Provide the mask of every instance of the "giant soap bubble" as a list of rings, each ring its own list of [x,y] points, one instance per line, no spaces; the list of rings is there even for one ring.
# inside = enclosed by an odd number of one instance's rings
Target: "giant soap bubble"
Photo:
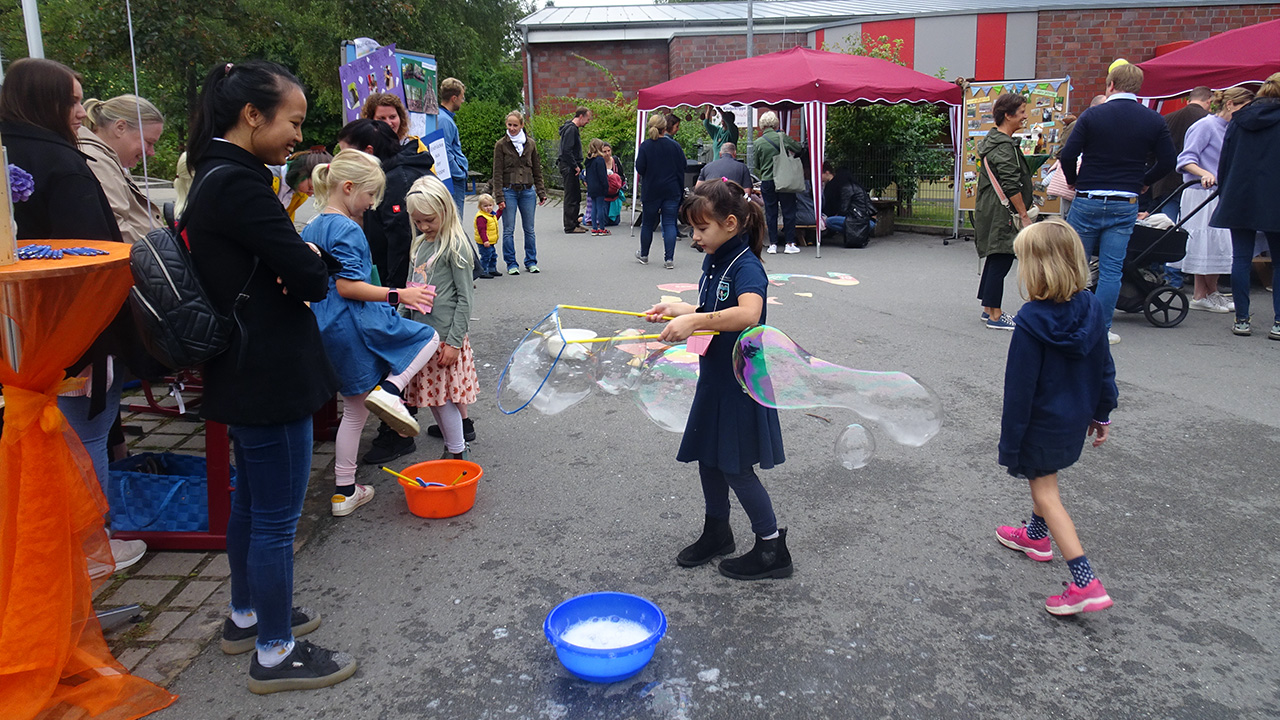
[[[699,373],[699,356],[687,350],[685,344],[654,351],[645,362],[643,372],[635,385],[633,394],[638,407],[658,426],[671,432],[682,433],[685,428],[693,400]]]
[[[874,372],[847,368],[813,357],[784,333],[770,326],[761,325],[744,330],[734,347],[734,372],[741,386],[760,404],[777,409],[804,409],[820,407],[845,407],[867,420],[877,423],[891,439],[900,444],[916,447],[921,446],[938,433],[942,423],[942,405],[936,394],[907,374],[899,372]]]
[[[590,345],[566,342],[572,340],[596,337],[595,331],[562,328],[558,310],[554,310],[524,336],[509,359],[500,376],[498,384],[498,404],[503,413],[512,414],[528,406],[544,414],[555,415],[587,398],[595,384],[594,361]]]
[[[858,424],[850,424],[837,440],[835,448],[837,458],[846,469],[858,469],[866,466],[874,454],[875,446],[874,437],[862,426]]]
[[[622,392],[635,389],[644,374],[647,360],[656,352],[664,350],[671,346],[658,340],[642,337],[643,333],[636,329],[620,330],[602,346],[596,346],[593,358],[594,375],[598,386],[605,392],[611,395],[616,395]]]

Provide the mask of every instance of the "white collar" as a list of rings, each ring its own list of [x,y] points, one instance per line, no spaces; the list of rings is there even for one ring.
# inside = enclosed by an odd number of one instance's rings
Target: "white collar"
[[[1121,92],[1117,92],[1107,97],[1105,102],[1109,102],[1113,100],[1118,100],[1123,99],[1137,101],[1137,97],[1135,93]]]

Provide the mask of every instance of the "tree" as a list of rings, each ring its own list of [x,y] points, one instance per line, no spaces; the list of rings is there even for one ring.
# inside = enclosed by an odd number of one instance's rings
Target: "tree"
[[[849,167],[857,181],[874,194],[880,194],[891,185],[896,186],[898,196],[908,215],[921,180],[949,178],[952,167],[950,154],[936,147],[940,140],[944,140],[948,119],[944,112],[933,106],[920,107],[901,104],[830,108],[828,116],[827,155],[834,164]],[[860,39],[831,49],[838,52],[877,58],[900,64],[901,40],[865,35]]]

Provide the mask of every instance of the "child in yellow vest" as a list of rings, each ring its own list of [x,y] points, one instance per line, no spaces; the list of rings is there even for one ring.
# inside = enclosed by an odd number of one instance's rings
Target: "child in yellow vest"
[[[502,211],[495,209],[495,200],[491,194],[482,194],[477,197],[478,209],[474,222],[475,228],[474,240],[479,247],[480,263],[478,278],[496,278],[501,276],[496,267],[497,256],[496,245],[499,239],[499,226],[498,219]]]

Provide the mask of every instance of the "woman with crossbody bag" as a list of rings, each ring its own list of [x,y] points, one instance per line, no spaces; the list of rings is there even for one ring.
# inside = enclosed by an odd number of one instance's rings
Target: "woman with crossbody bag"
[[[981,318],[989,329],[1014,330],[1014,320],[1001,310],[1005,279],[1014,261],[1013,241],[1020,229],[1031,223],[1032,183],[1029,166],[1012,135],[1025,123],[1027,116],[1026,100],[1022,95],[1006,93],[997,98],[993,106],[993,116],[997,124],[977,146],[983,171],[979,173],[975,206],[975,244],[979,257],[985,259],[977,296],[983,307]]]

